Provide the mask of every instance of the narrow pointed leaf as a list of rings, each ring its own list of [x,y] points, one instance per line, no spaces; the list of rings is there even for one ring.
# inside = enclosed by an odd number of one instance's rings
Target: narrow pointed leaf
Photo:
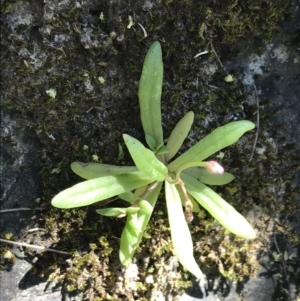
[[[241,237],[249,239],[254,239],[256,235],[252,227],[245,218],[215,192],[207,186],[188,175],[182,173],[181,177],[189,194],[191,194],[199,204],[203,207],[222,225],[231,232]]]
[[[234,176],[230,173],[216,174],[212,174],[208,172],[205,168],[194,167],[184,170],[183,172],[197,179],[201,182],[208,185],[224,185],[230,183],[234,178]]]
[[[181,166],[190,162],[202,161],[213,154],[230,145],[234,143],[246,132],[254,128],[255,124],[249,121],[243,120],[229,123],[216,129],[197,143],[184,153],[168,165],[169,171],[173,172],[179,169]]]
[[[173,247],[176,255],[180,263],[190,272],[196,277],[200,279],[204,277],[201,271],[194,258],[193,253],[193,245],[191,235],[186,221],[184,215],[179,194],[174,184],[171,184],[165,181],[165,188],[167,207],[172,240]]]
[[[138,187],[148,184],[153,181],[143,173],[139,171],[131,173],[111,176],[102,177],[85,181],[75,185],[61,192],[55,196],[52,200],[52,204],[54,207],[67,209],[90,205],[96,202],[101,201],[114,196],[137,188]]]
[[[123,193],[117,196],[121,199],[127,202],[133,203],[134,202],[138,200],[138,198],[133,192],[130,191]]]
[[[162,181],[153,189],[147,197],[146,200],[142,200],[139,204],[140,209],[136,214],[127,214],[127,221],[122,233],[121,238],[119,256],[121,263],[126,266],[130,263],[134,254],[140,243],[151,216],[162,186]]]
[[[156,155],[160,155],[169,153],[169,148],[168,150],[167,146],[164,145],[160,147],[155,153]]]
[[[161,96],[162,92],[163,70],[162,52],[160,43],[157,41],[152,44],[147,53],[144,61],[142,73],[139,83],[138,95],[139,99],[141,120],[143,126],[144,132],[154,138],[157,146],[163,143],[163,135],[161,119]]]
[[[151,150],[154,151],[156,150],[156,145],[157,147],[155,139],[151,136],[147,134],[145,134],[145,138],[148,145]]]
[[[187,137],[188,135],[194,120],[194,113],[191,111],[186,114],[183,117],[177,124],[171,133],[169,138],[168,141],[167,146],[169,150],[169,153],[165,156],[166,160],[167,161],[171,160],[177,153],[181,147],[184,141]]]
[[[134,191],[134,195],[138,197],[140,196],[147,190],[148,186],[149,185],[145,185],[140,187],[139,187]]]
[[[72,171],[81,177],[85,179],[92,179],[104,176],[122,174],[130,172],[137,171],[137,167],[133,166],[119,166],[106,164],[96,163],[91,163],[73,162],[72,164],[71,162],[71,167]]]
[[[131,213],[132,214],[136,213],[141,209],[138,207],[133,207],[123,208],[114,207],[110,208],[105,208],[97,209],[96,212],[101,215],[110,217],[122,215],[127,215],[127,213]]]
[[[128,135],[124,134],[123,137],[126,145],[135,164],[139,170],[143,172],[155,181],[163,181],[168,173],[167,167],[163,163],[158,160],[153,152],[145,147],[143,144],[136,139]]]

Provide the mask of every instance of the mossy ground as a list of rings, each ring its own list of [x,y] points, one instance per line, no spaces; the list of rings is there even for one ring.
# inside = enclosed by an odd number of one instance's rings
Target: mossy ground
[[[272,39],[274,32],[280,30],[283,21],[291,17],[291,3],[285,0],[217,1],[166,1],[155,2],[145,1],[102,1],[97,4],[90,0],[76,6],[73,2],[48,1],[44,8],[34,0],[30,6],[17,7],[21,2],[4,1],[2,28],[5,32],[1,60],[3,95],[3,107],[14,115],[21,130],[35,131],[43,145],[39,155],[44,189],[43,202],[49,203],[56,193],[80,181],[68,168],[72,161],[92,161],[93,155],[97,155],[103,163],[123,165],[131,163],[121,138],[122,133],[128,133],[142,139],[143,135],[139,115],[137,88],[145,53],[154,39],[162,43],[165,74],[162,100],[163,126],[166,138],[179,119],[189,110],[195,111],[195,123],[186,147],[228,120],[228,116],[246,106],[245,118],[255,121],[256,107],[248,104],[239,81],[228,83],[224,80],[227,73],[219,64],[213,52],[194,58],[201,51],[214,49],[223,62],[244,52],[239,42],[252,37],[257,49]],[[42,277],[62,283],[65,291],[85,291],[85,300],[123,300],[149,300],[152,290],[163,290],[165,294],[177,294],[179,288],[190,285],[190,276],[175,265],[174,270],[182,272],[160,277],[164,262],[171,260],[171,245],[164,203],[161,198],[136,257],[139,268],[138,280],[123,278],[118,259],[119,239],[125,220],[103,218],[95,213],[96,205],[76,210],[62,210],[52,209],[40,216],[40,223],[49,233],[34,240],[42,244],[55,244],[56,248],[73,252],[72,269],[56,255],[43,254],[47,259],[39,266]],[[255,208],[263,222],[258,222],[256,228],[267,236],[247,243],[226,233],[206,214],[204,218],[195,219],[191,227],[196,248],[195,255],[203,270],[212,275],[222,274],[234,280],[242,280],[254,274],[257,265],[255,258],[257,252],[267,240],[269,234],[266,221],[274,222],[274,212],[280,212],[284,216],[295,211],[293,200],[296,193],[290,186],[295,168],[292,147],[289,143],[277,151],[268,135],[282,139],[265,121],[269,118],[262,112],[259,145],[267,150],[249,162],[254,132],[227,151],[222,165],[236,176],[235,182],[219,190],[220,194],[243,213]],[[296,244],[297,235],[278,218],[276,222],[279,234]],[[16,18],[21,10],[32,15],[32,19],[16,22]],[[284,204],[277,199],[283,184],[287,192]],[[57,93],[54,99],[46,93],[50,89],[55,89]],[[143,25],[149,35],[146,39],[138,23]],[[135,25],[127,29],[130,15]],[[146,277],[154,276],[155,281],[147,283]],[[138,284],[134,289],[130,284],[131,280]],[[266,100],[261,100],[261,105],[267,104]],[[124,151],[123,157],[120,144]]]

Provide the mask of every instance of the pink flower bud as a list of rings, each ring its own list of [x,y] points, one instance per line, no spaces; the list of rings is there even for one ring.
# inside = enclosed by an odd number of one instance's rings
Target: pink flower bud
[[[214,161],[208,161],[210,162],[206,162],[206,166],[205,167],[208,172],[212,174],[218,174],[220,175],[224,173],[224,169],[218,162]]]

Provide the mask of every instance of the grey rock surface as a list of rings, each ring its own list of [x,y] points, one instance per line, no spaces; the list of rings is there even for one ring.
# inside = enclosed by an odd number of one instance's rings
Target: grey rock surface
[[[39,149],[39,143],[34,133],[30,132],[19,132],[17,133],[15,129],[16,125],[13,117],[2,111],[1,114],[1,165],[1,197],[0,204],[2,210],[15,208],[28,208],[31,203],[41,196],[42,186],[39,174],[39,164],[37,156],[37,152]],[[17,235],[28,225],[28,218],[33,214],[26,211],[12,211],[1,215],[0,224],[2,229]],[[7,137],[10,141],[5,141]]]

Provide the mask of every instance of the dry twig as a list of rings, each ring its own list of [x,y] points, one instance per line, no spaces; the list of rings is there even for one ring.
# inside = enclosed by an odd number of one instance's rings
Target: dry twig
[[[12,212],[21,211],[27,211],[42,210],[46,210],[46,208],[16,208],[12,209],[6,209],[0,210],[0,213]]]
[[[51,248],[48,248],[36,245],[26,244],[28,243],[17,242],[0,238],[0,242],[2,242],[12,244],[19,246],[31,248],[40,250],[45,251],[55,252],[56,253],[68,255],[72,255],[71,253],[63,251],[56,250]]]

